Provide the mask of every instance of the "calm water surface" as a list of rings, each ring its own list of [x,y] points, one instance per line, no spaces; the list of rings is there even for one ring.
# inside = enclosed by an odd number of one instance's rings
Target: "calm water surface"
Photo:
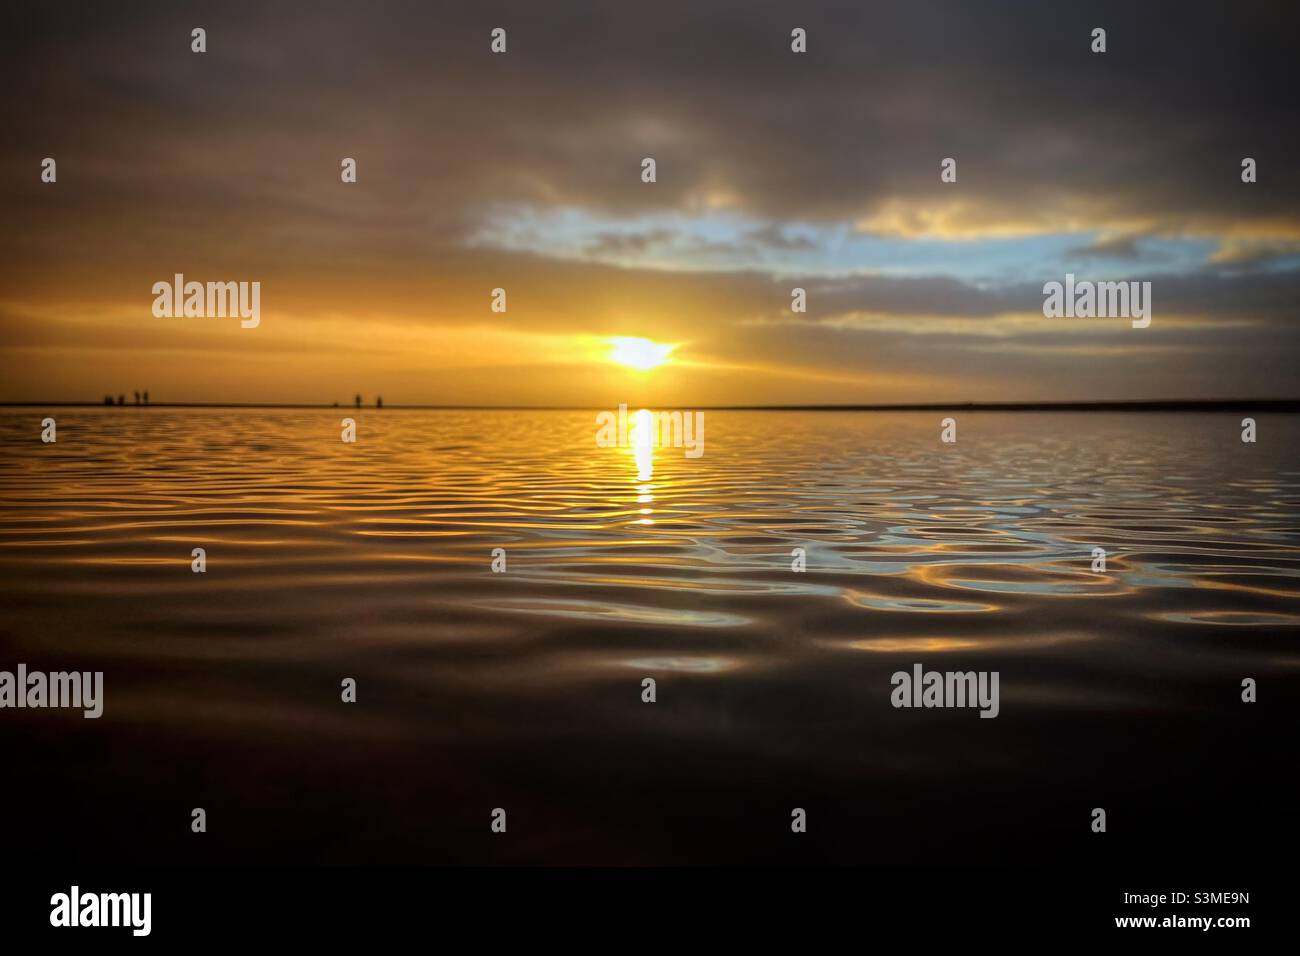
[[[0,750],[12,775],[2,802],[20,848],[138,862],[853,862],[919,864],[1077,860],[1081,863],[1278,852],[1292,838],[1290,770],[1300,678],[1300,419],[1259,415],[1259,443],[1242,444],[1238,414],[958,414],[958,444],[939,443],[939,414],[706,412],[705,455],[597,447],[593,412],[57,409],[58,444],[39,442],[41,409],[0,411],[0,668],[104,670],[106,716],[95,722],[66,711],[0,711]],[[1000,670],[1001,716],[891,708],[889,675],[918,662],[939,670]],[[1111,814],[1104,845],[1087,827],[1094,806]],[[191,807],[209,812],[209,834],[189,833]],[[790,809],[808,809],[809,833],[790,834]],[[488,832],[492,807],[508,809],[507,835]],[[340,442],[341,416],[357,418],[358,443]],[[1240,680],[1259,681],[1259,704],[1240,702]],[[358,703],[339,701],[343,677],[357,679]],[[641,703],[642,678],[658,681],[658,703]],[[192,548],[207,549],[207,573],[190,572]],[[1107,549],[1107,572],[1090,572],[1092,548]],[[793,548],[807,549],[807,573],[791,572]],[[491,573],[492,549],[505,548],[508,571]]]

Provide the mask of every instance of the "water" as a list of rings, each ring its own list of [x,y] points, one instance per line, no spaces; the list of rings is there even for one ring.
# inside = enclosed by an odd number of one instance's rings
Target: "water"
[[[938,413],[706,412],[705,455],[597,447],[592,412],[58,409],[58,444],[39,442],[40,409],[0,412],[0,563],[4,600],[0,668],[104,670],[106,707],[98,722],[68,711],[0,710],[11,849],[114,862],[983,863],[1221,859],[1278,852],[1295,833],[1290,818],[1300,615],[1300,419],[1259,415],[1259,443],[1241,444],[1238,414],[958,414],[958,443],[940,444]],[[974,710],[894,710],[889,675],[919,662],[934,670],[999,670],[1001,716],[980,720]],[[1089,832],[1092,807],[1108,809],[1108,834]],[[357,418],[358,443],[340,442],[341,416]],[[207,809],[209,833],[190,833],[191,808]],[[1242,677],[1259,681],[1259,703],[1240,702]],[[808,833],[790,833],[791,808],[808,810]],[[507,835],[488,829],[494,807],[507,809]],[[342,678],[357,680],[358,703],[340,702]],[[207,549],[208,572],[191,573],[192,548]],[[641,703],[642,678],[656,678],[658,702]],[[1093,547],[1108,550],[1106,573],[1090,571]],[[806,548],[808,572],[791,572],[792,550]],[[508,571],[491,573],[492,549],[505,548]]]

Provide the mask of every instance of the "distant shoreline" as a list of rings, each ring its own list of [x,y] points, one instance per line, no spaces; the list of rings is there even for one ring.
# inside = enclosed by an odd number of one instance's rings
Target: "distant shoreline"
[[[1300,398],[1292,399],[1173,400],[1086,402],[958,402],[946,403],[759,405],[713,405],[689,406],[694,411],[811,411],[826,412],[849,411],[896,412],[915,411],[990,411],[1149,412],[1255,411],[1260,412],[1300,412]],[[287,403],[243,403],[153,402],[146,404],[109,405],[101,402],[58,401],[48,402],[0,402],[6,408],[98,408],[119,410],[164,409],[249,409],[387,411],[418,410],[479,411],[604,411],[602,406],[570,405],[382,405]]]

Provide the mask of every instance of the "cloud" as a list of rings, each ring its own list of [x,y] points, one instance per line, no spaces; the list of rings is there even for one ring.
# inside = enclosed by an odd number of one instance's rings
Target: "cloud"
[[[1142,254],[1137,245],[1137,237],[1119,235],[1095,239],[1087,245],[1076,247],[1070,250],[1070,254],[1084,258],[1121,259],[1138,259]]]
[[[1300,256],[1300,240],[1272,239],[1255,240],[1249,239],[1227,238],[1208,261],[1212,264],[1235,269],[1245,269],[1262,267],[1289,261],[1294,268]]]

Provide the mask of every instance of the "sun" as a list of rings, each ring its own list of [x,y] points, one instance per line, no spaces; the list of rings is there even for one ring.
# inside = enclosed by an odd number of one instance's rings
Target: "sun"
[[[657,343],[648,339],[639,337],[615,337],[608,340],[610,347],[608,358],[613,362],[643,371],[653,369],[667,362],[671,353],[677,346],[673,344]]]

